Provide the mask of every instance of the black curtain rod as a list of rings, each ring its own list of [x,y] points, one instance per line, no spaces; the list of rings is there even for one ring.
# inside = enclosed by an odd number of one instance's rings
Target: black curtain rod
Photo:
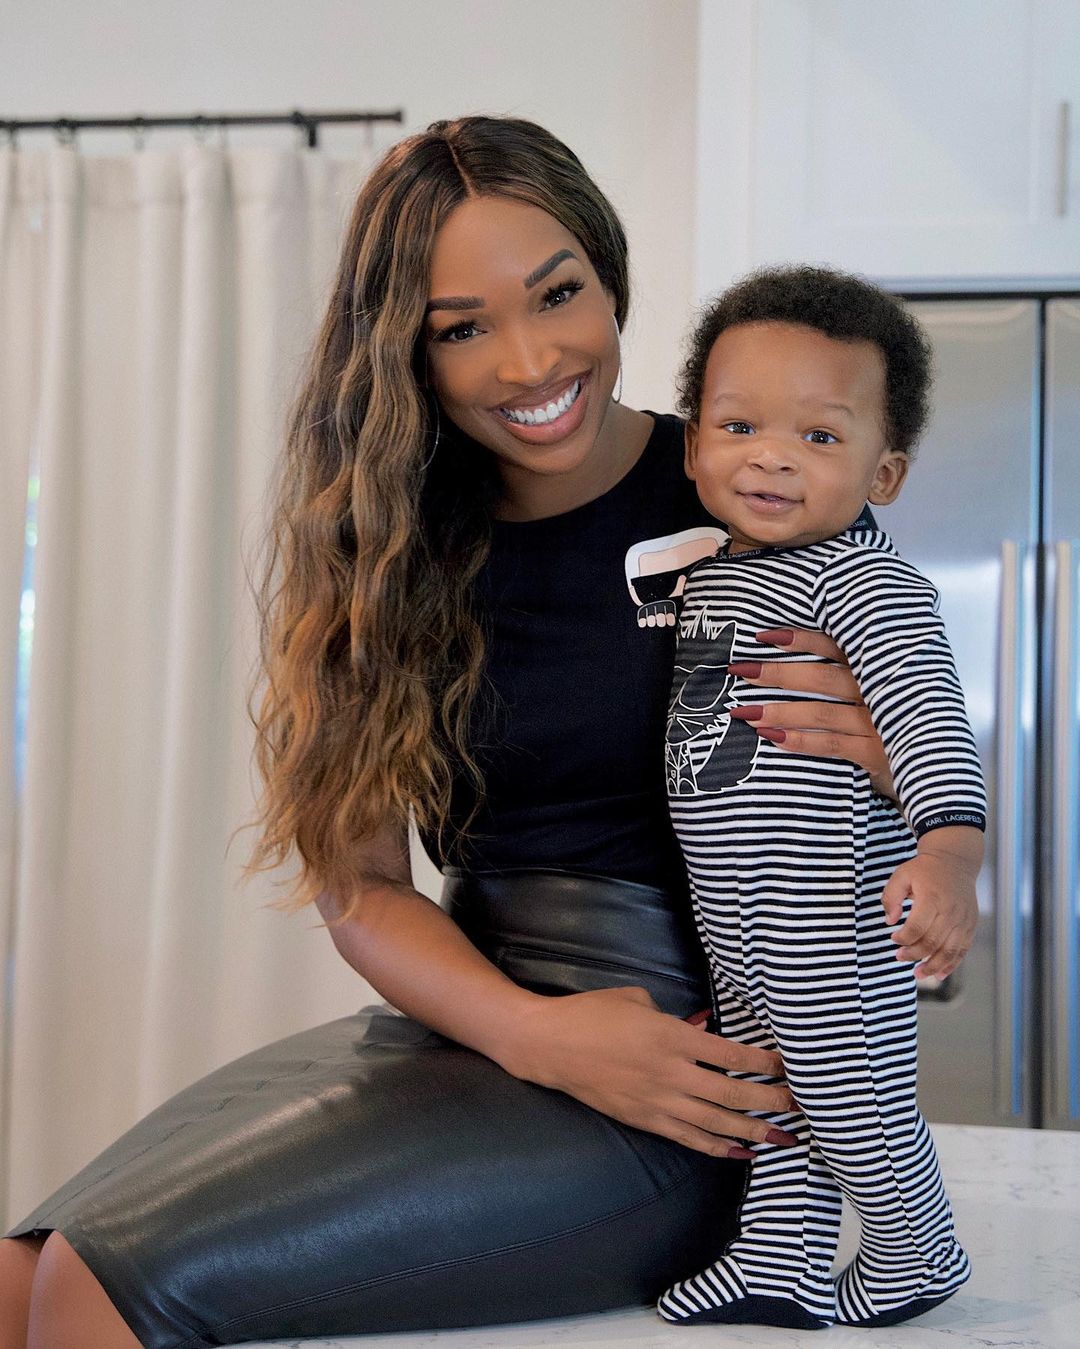
[[[20,130],[53,130],[65,139],[71,139],[81,129],[114,129],[130,130],[140,133],[148,129],[165,127],[201,130],[228,126],[293,125],[305,131],[309,148],[316,148],[318,143],[318,128],[321,124],[400,123],[404,120],[403,109],[385,111],[327,112],[306,112],[299,110],[281,114],[232,114],[77,118],[65,117],[43,120],[18,120],[0,119],[0,130],[6,130],[12,142]]]

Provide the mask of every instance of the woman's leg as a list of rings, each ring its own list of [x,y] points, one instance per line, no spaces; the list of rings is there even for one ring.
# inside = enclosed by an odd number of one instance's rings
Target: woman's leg
[[[90,1344],[96,1349],[140,1349],[139,1342],[123,1320],[95,1277],[61,1234],[53,1233],[45,1242],[37,1264],[29,1312],[29,1330],[26,1349],[83,1349]]]
[[[429,1329],[551,1317],[649,1302],[681,1271],[710,1263],[730,1236],[745,1169],[619,1125],[566,1096],[520,1082],[483,1057],[432,1034],[406,1018],[375,1009],[266,1047],[199,1082],[145,1119],[17,1228],[16,1233],[61,1231],[145,1349],[191,1349],[243,1340]],[[59,1242],[55,1285],[82,1275]]]
[[[18,1240],[0,1240],[0,1349],[26,1349],[31,1293],[35,1271],[44,1239],[31,1237]]]

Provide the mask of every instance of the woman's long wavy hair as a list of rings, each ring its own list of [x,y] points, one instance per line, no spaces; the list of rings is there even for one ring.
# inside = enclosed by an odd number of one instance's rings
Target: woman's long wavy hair
[[[544,209],[576,237],[614,301],[620,329],[628,308],[627,240],[613,208],[568,147],[538,125],[521,119],[473,116],[439,123],[394,145],[365,181],[352,212],[328,308],[288,422],[257,594],[261,662],[248,702],[263,788],[254,822],[260,836],[244,869],[245,878],[299,856],[300,872],[282,906],[298,909],[328,892],[344,918],[354,912],[363,873],[361,846],[389,825],[403,826],[411,809],[421,830],[445,836],[455,764],[484,789],[469,743],[470,711],[483,680],[484,637],[471,602],[471,589],[489,551],[491,510],[497,488],[493,456],[449,428],[426,385],[424,321],[431,253],[436,232],[459,203],[476,196],[507,196]]]

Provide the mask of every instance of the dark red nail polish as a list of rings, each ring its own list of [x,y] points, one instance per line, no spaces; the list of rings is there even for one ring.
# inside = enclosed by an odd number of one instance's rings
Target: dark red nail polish
[[[786,740],[786,732],[780,729],[764,728],[757,728],[758,734],[771,741],[772,743],[781,744]]]
[[[785,1146],[789,1146],[797,1144],[799,1140],[797,1136],[783,1130],[776,1128],[771,1128],[766,1135],[766,1141],[775,1144]]]
[[[733,718],[738,720],[752,722],[760,720],[763,715],[765,709],[761,706],[744,706],[742,707],[733,707],[729,709],[729,715]]]
[[[760,662],[747,662],[736,662],[729,664],[728,669],[729,673],[744,678],[751,679],[760,677],[762,666]]]
[[[741,1147],[733,1146],[727,1153],[728,1159],[745,1160],[753,1160],[755,1154],[751,1151]]]
[[[794,631],[790,629],[771,629],[761,631],[755,634],[756,639],[771,645],[782,646],[789,646],[794,641]]]

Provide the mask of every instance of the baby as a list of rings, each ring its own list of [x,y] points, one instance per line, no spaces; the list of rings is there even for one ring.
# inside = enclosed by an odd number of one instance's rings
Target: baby
[[[800,1138],[798,1147],[762,1147],[755,1156],[737,1235],[714,1265],[671,1288],[660,1301],[661,1316],[679,1322],[765,1323],[811,1329],[833,1323],[881,1327],[913,1318],[951,1296],[969,1277],[969,1260],[957,1240],[932,1140],[916,1105],[916,987],[912,961],[946,974],[968,950],[976,921],[975,881],[982,857],[986,793],[934,587],[901,556],[866,508],[896,500],[926,418],[930,365],[927,339],[897,301],[859,278],[800,266],[759,272],[723,294],[699,319],[683,374],[680,409],[686,417],[686,467],[704,505],[730,533],[730,541],[690,570],[684,593],[667,736],[669,805],[689,873],[696,918],[711,966],[716,1026],[725,1036],[780,1051],[800,1113],[774,1122]],[[769,705],[793,694],[761,685],[759,661],[776,659],[777,628],[820,629],[846,656],[884,743],[900,804],[875,794],[866,771],[850,763],[803,756],[783,749],[785,730],[769,727]],[[834,1285],[832,1274],[843,1192],[862,1221],[860,1251]]]

